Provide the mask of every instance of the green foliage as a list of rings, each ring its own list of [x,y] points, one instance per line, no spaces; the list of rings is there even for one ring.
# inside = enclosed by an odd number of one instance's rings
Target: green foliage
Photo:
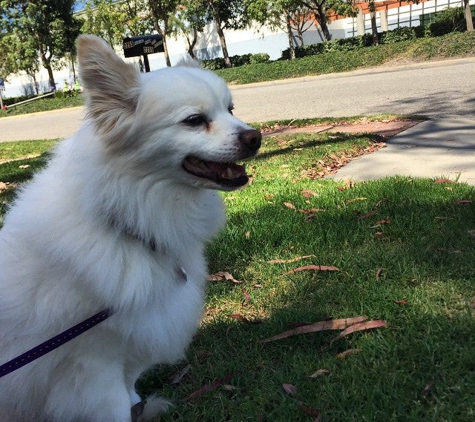
[[[434,22],[426,26],[406,27],[402,27],[389,31],[378,33],[379,45],[388,44],[417,39],[429,36],[441,36],[453,32],[462,32],[466,30],[466,24],[463,9],[459,8],[449,8],[438,14]],[[372,46],[373,44],[371,34],[366,33],[365,35],[328,41],[321,43],[304,46],[295,48],[295,57],[298,58],[314,55],[338,51],[351,51]],[[281,59],[288,60],[292,58],[290,49],[286,49],[282,53]]]
[[[6,34],[7,40],[10,39],[17,46],[22,47],[8,49],[9,61],[17,63],[20,68],[26,66],[27,70],[34,72],[37,66],[33,59],[35,52],[41,59],[42,64],[49,73],[50,84],[54,85],[52,66],[68,53],[75,53],[75,41],[80,32],[82,22],[73,15],[74,0],[40,0],[33,2],[25,0],[0,0],[0,26]]]
[[[434,22],[430,23],[428,26],[428,31],[431,36],[439,36],[447,34],[451,32],[462,32],[466,30],[466,22],[463,8],[459,7],[460,8],[448,8],[443,11],[436,14]]]
[[[345,52],[337,51],[309,56],[292,60],[280,60],[268,63],[249,65],[234,69],[220,69],[215,71],[229,83],[243,84],[281,79],[323,74],[335,72],[343,72],[365,67],[377,66],[392,61],[402,59],[410,61],[420,61],[460,56],[470,57],[475,55],[475,31],[460,33],[453,33],[437,38],[430,37],[357,49]]]
[[[266,63],[270,61],[270,56],[266,53],[258,53],[254,54],[237,55],[230,57],[230,59],[233,67],[239,67],[244,65],[262,63]],[[224,58],[218,57],[218,58],[200,61],[201,66],[206,69],[213,70],[223,69],[226,68]]]
[[[150,13],[147,12],[148,8],[148,4],[146,0],[124,0],[119,2],[115,0],[87,0],[85,4],[86,8],[85,10],[87,17],[84,22],[82,32],[96,35],[101,37],[108,41],[110,45],[120,45],[124,37],[129,36],[135,36],[145,34],[150,34],[153,30],[153,23],[151,19]]]

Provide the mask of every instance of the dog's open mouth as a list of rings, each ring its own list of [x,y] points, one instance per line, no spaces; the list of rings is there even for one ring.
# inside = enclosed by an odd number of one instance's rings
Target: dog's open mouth
[[[182,164],[183,168],[189,173],[198,177],[210,180],[223,187],[240,187],[245,185],[249,179],[245,171],[245,167],[232,162],[224,163],[220,162],[206,161],[193,156],[187,156]]]

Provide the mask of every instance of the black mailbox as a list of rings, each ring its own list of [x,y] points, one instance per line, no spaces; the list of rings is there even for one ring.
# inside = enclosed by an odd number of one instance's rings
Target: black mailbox
[[[128,37],[123,39],[123,49],[125,57],[129,57],[144,56],[144,62],[147,73],[150,71],[148,59],[147,55],[156,53],[160,52],[164,52],[163,41],[161,36],[157,34],[152,35],[148,35],[132,37]]]

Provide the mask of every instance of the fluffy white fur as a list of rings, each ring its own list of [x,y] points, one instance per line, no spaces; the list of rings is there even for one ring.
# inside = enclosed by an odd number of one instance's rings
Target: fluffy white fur
[[[193,66],[178,66],[143,75],[121,60],[105,42],[93,36],[81,36],[78,42],[78,56],[89,116],[76,135],[58,145],[48,166],[24,187],[6,217],[0,235],[0,365],[105,308],[113,308],[117,313],[91,330],[45,356],[0,380],[0,422],[131,422],[131,407],[141,401],[133,386],[139,375],[152,364],[173,362],[181,358],[197,327],[202,313],[207,268],[203,254],[205,244],[223,227],[225,216],[218,190],[232,190],[244,184],[242,170],[230,164],[232,173],[215,179],[186,172],[182,164],[189,155],[219,163],[229,163],[254,155],[260,144],[260,135],[230,114],[231,96],[223,81],[212,73]],[[167,409],[168,402],[155,396],[149,400],[139,421]],[[241,178],[235,182],[236,170]]]

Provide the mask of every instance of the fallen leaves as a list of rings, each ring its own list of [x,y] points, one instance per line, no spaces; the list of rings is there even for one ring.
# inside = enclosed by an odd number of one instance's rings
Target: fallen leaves
[[[336,341],[346,336],[355,332],[360,331],[378,328],[387,326],[386,322],[382,320],[370,320],[372,321],[367,321],[359,323],[354,324],[344,330],[337,336],[331,340],[330,345],[332,345]]]
[[[365,148],[354,148],[349,151],[343,151],[338,154],[328,154],[322,159],[318,161],[319,167],[304,170],[300,173],[304,177],[312,179],[322,178],[335,173],[341,168],[356,157],[366,154],[372,153],[386,146],[385,142],[375,142]]]
[[[208,281],[230,281],[236,284],[238,284],[242,283],[242,281],[236,280],[229,272],[221,271],[214,274],[208,275],[207,278]]]
[[[307,255],[303,256],[298,256],[294,258],[286,260],[282,259],[276,259],[268,261],[267,262],[267,263],[272,264],[280,264],[297,262],[297,261],[313,257],[315,257],[315,255]]]
[[[328,376],[330,373],[330,371],[326,369],[320,369],[318,370],[309,376],[311,378],[317,378],[323,376]]]
[[[325,320],[295,328],[295,329],[285,331],[277,335],[259,341],[259,343],[267,343],[302,334],[314,333],[326,330],[345,330],[339,334],[336,338],[332,340],[332,343],[337,340],[354,332],[383,327],[387,325],[385,321],[379,320],[375,320],[367,321],[367,316],[357,316],[357,317],[338,319]]]
[[[305,271],[337,271],[341,270],[339,268],[335,266],[319,265],[305,265],[307,266],[302,266],[291,270],[285,273],[284,275],[290,275],[298,272]]]

